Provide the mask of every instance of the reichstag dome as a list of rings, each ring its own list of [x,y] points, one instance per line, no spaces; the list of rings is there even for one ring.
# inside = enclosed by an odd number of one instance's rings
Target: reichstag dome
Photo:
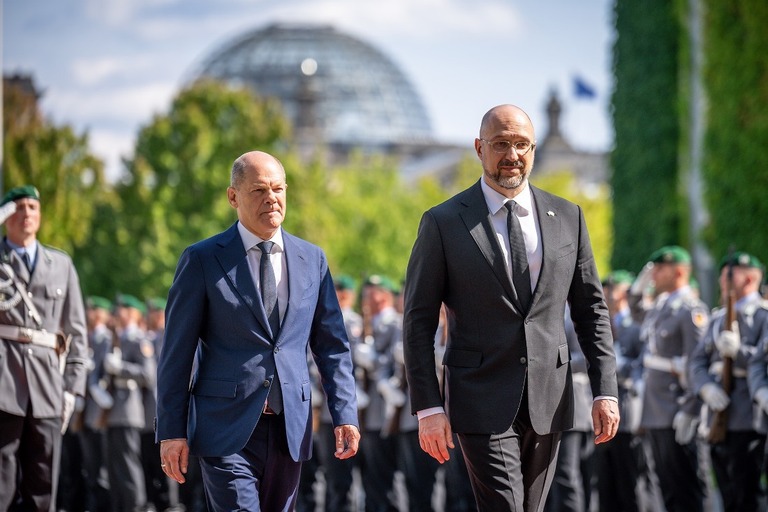
[[[237,37],[212,52],[193,74],[193,79],[211,77],[236,86],[249,86],[262,96],[276,97],[280,100],[288,118],[293,122],[297,138],[311,136],[317,142],[331,146],[377,148],[386,150],[394,145],[426,143],[432,140],[429,118],[418,94],[403,72],[383,53],[369,44],[340,32],[329,26],[314,25],[272,24]]]

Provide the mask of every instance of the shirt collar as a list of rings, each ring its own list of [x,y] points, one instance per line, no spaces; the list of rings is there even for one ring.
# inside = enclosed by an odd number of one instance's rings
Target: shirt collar
[[[6,238],[5,240],[9,247],[15,252],[21,256],[25,253],[29,254],[32,261],[34,262],[36,257],[37,249],[37,242],[36,240],[28,246],[21,246],[12,242]]]
[[[509,199],[489,186],[483,178],[480,178],[481,187],[486,203],[491,214],[494,215],[498,213],[501,208],[503,208],[508,201],[513,200],[520,206],[519,215],[524,216],[532,212],[532,196],[528,181],[524,182],[524,187],[515,198]]]
[[[240,235],[246,252],[257,245],[259,242],[265,241],[250,231],[238,221],[237,226]],[[282,233],[282,228],[279,228],[270,240],[275,244],[275,248],[273,250],[283,251],[284,249]]]

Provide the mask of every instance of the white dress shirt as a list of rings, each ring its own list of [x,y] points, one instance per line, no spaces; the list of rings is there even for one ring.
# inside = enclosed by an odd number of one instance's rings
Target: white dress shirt
[[[275,243],[270,254],[270,260],[272,264],[275,276],[278,299],[278,306],[280,322],[282,323],[288,303],[289,297],[289,292],[287,274],[287,268],[282,231],[280,227],[269,241]],[[241,237],[243,245],[246,250],[248,262],[257,291],[261,297],[260,270],[261,249],[256,245],[266,240],[264,240],[252,233],[238,221],[237,227]]]

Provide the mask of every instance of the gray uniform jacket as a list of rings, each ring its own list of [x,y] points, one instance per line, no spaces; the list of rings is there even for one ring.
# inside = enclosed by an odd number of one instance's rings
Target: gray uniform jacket
[[[681,361],[685,363],[704,333],[708,320],[708,309],[704,303],[696,297],[687,286],[669,294],[665,294],[657,298],[653,308],[646,313],[641,328],[641,338],[645,344],[646,352],[644,359],[648,356]],[[650,367],[645,363],[644,377],[645,383],[641,427],[646,428],[672,428],[673,418],[680,409],[697,416],[702,403],[689,390],[684,370],[680,375]]]
[[[367,388],[370,402],[366,410],[364,430],[375,431],[380,431],[386,422],[386,402],[377,388],[379,380],[388,379],[394,375],[394,351],[396,344],[402,340],[402,316],[393,308],[388,308],[372,318],[373,334],[373,347],[376,357],[373,371],[367,373]]]
[[[752,401],[747,382],[747,364],[757,351],[757,347],[761,340],[768,338],[768,310],[765,303],[757,293],[743,303],[737,305],[737,316],[741,341],[739,352],[733,359],[731,402],[728,412],[728,431],[754,431],[754,425]],[[714,382],[720,384],[722,377],[722,359],[715,345],[715,340],[724,327],[725,309],[721,307],[713,313],[711,321],[705,335],[691,356],[689,364],[689,376],[693,390],[697,395],[705,384]],[[707,408],[707,418],[711,421],[713,414]]]
[[[627,311],[618,320],[615,325],[615,340],[614,345],[617,361],[617,375],[619,383],[619,404],[621,419],[618,432],[631,432],[639,425],[641,409],[641,398],[639,394],[642,377],[642,358],[644,346],[640,336],[640,325],[634,322],[631,314]]]
[[[154,388],[156,381],[156,366],[152,341],[148,340],[144,331],[134,326],[128,328],[120,335],[120,349],[122,357],[122,367],[119,373],[111,377],[111,386],[114,402],[107,421],[108,427],[129,427],[142,429],[146,427],[146,420],[144,404],[144,389]]]
[[[107,389],[107,377],[104,372],[103,365],[104,358],[107,353],[111,351],[113,334],[111,330],[104,325],[98,325],[89,335],[92,364],[87,379],[87,389],[85,405],[83,415],[83,421],[86,427],[92,430],[103,430],[105,426],[106,411],[100,407],[94,398],[94,394],[99,392],[97,388],[101,388],[105,394],[110,392]]]
[[[55,350],[44,346],[2,339],[0,347],[0,410],[13,415],[25,416],[30,408],[34,418],[51,418],[61,416],[64,390],[83,397],[85,391],[88,355],[86,328],[83,302],[77,273],[70,257],[61,251],[38,244],[37,261],[31,276],[25,264],[3,239],[0,243],[0,263],[10,266],[25,287],[42,320],[42,327],[36,324],[14,284],[3,277],[0,292],[0,324],[46,330],[51,333],[61,332],[71,336],[71,343],[66,357],[63,375],[60,369],[58,356]]]

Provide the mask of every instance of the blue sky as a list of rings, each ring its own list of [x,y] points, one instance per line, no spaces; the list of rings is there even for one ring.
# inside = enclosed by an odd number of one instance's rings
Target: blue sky
[[[359,0],[2,0],[3,73],[30,73],[44,93],[41,108],[54,122],[71,124],[79,131],[88,131],[93,151],[106,160],[111,177],[120,172],[119,157],[131,155],[135,134],[155,114],[166,112],[183,79],[214,49],[243,33],[274,22],[307,22],[331,24],[342,31],[373,44],[403,69],[424,101],[437,139],[471,146],[483,114],[497,103],[515,103],[529,112],[540,140],[546,133],[545,103],[551,90],[556,89],[563,104],[562,129],[575,147],[588,150],[609,150],[613,137],[608,107],[612,85],[611,70],[613,31],[612,0],[392,0],[372,2]],[[577,99],[573,89],[573,76],[579,76],[597,92],[594,99]]]

